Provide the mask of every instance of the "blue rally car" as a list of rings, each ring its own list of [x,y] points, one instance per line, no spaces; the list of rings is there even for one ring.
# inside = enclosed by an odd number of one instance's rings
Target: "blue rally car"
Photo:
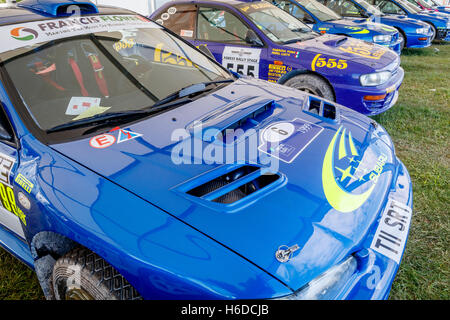
[[[218,62],[228,69],[238,73],[290,86],[344,105],[364,114],[373,115],[386,111],[396,103],[398,96],[398,90],[403,80],[404,72],[400,65],[400,57],[393,51],[385,47],[340,35],[321,35],[313,31],[303,23],[283,10],[265,1],[244,2],[240,1],[195,1],[169,1],[152,14],[151,18],[197,46],[206,45]]]
[[[288,87],[249,77],[237,77],[196,48],[160,25],[134,13],[120,9],[97,7],[88,2],[40,0],[24,0],[15,7],[0,10],[1,47],[0,52],[0,159],[1,169],[0,245],[35,270],[46,298],[55,299],[386,299],[405,250],[412,213],[412,188],[407,169],[396,156],[391,139],[381,125],[351,109]]]
[[[422,21],[427,23],[431,26],[433,33],[432,40],[436,39],[439,40],[450,41],[450,15],[445,13],[437,12],[423,11],[418,7],[406,0],[368,0],[368,2],[375,6],[384,13],[389,15],[404,16]]]
[[[371,22],[366,19],[359,20],[349,20],[344,18],[315,0],[266,0],[286,11],[312,28],[313,30],[322,34],[328,33],[333,34],[344,35],[366,41],[371,42],[388,47],[396,52],[400,55],[403,45],[399,33],[396,29],[386,25]]]
[[[391,15],[385,14],[364,0],[317,0],[337,13],[349,19],[365,19],[369,18],[373,21],[376,21],[396,28],[399,32],[400,36],[403,40],[402,43],[403,47],[412,48],[421,48],[430,46],[432,37],[434,37],[434,32],[430,25],[422,21],[409,18],[405,16]]]
[[[432,0],[407,0],[411,3],[421,8],[422,10],[427,11],[435,11],[450,14],[450,6],[445,6],[436,2]]]

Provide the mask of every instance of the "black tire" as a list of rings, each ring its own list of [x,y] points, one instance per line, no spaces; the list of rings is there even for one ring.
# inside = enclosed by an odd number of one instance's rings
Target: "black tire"
[[[71,251],[57,260],[53,268],[52,281],[55,298],[58,300],[138,300],[142,299],[138,292],[132,287],[124,277],[107,262],[99,256],[86,248],[80,247]]]
[[[291,78],[284,83],[284,85],[295,88],[302,91],[333,101],[335,101],[334,94],[333,90],[327,82],[320,77],[316,75],[312,74],[302,74]]]

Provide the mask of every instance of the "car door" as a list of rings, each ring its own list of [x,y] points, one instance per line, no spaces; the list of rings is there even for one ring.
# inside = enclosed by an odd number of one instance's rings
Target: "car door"
[[[267,58],[267,50],[262,41],[250,27],[239,17],[227,9],[220,7],[199,6],[198,10],[197,23],[197,33],[195,45],[206,45],[214,56],[216,60],[226,68],[240,74],[250,76],[257,78],[265,78],[261,75],[268,73],[262,71],[267,70],[268,63]]]
[[[13,138],[13,131],[4,111],[3,106],[0,106],[0,117],[0,201],[0,226],[5,228],[21,238],[25,238],[21,222],[26,224],[25,216],[23,212],[17,204],[14,187],[14,182],[17,177],[16,172],[18,165],[18,154],[16,145]]]

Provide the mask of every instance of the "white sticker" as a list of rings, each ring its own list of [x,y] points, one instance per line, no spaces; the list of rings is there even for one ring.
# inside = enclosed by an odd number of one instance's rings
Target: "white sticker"
[[[412,212],[411,208],[395,200],[389,199],[389,200],[383,213],[381,219],[370,247],[373,250],[378,252],[399,264],[405,246],[411,220]]]
[[[119,31],[125,29],[148,28],[160,28],[157,24],[143,17],[136,15],[102,15],[96,16],[69,17],[62,19],[57,19],[38,21],[13,25],[0,26],[0,40],[2,44],[0,48],[0,53],[35,44],[74,36],[100,32],[108,32]]]
[[[91,107],[95,106],[99,106],[101,101],[101,98],[84,97],[72,97],[69,103],[68,107],[66,111],[66,115],[79,115],[86,111]]]
[[[234,47],[228,46],[224,48],[222,59],[222,65],[226,68],[243,75],[259,78],[259,67],[260,61],[261,49],[248,48],[240,47]]]
[[[161,15],[161,19],[164,20],[166,20],[170,18],[170,15],[168,13],[164,13]]]
[[[174,7],[170,7],[167,12],[171,15],[175,14],[177,11],[178,10]]]
[[[193,30],[181,30],[180,32],[180,36],[185,37],[193,37]]]

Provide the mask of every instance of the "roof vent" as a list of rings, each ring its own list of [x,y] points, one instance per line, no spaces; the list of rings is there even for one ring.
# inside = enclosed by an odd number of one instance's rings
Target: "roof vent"
[[[41,14],[50,16],[55,17],[62,17],[71,16],[75,14],[85,15],[86,14],[94,14],[98,13],[98,9],[92,2],[72,1],[46,0],[24,0],[17,4],[18,8],[19,7],[31,10],[37,12]]]

